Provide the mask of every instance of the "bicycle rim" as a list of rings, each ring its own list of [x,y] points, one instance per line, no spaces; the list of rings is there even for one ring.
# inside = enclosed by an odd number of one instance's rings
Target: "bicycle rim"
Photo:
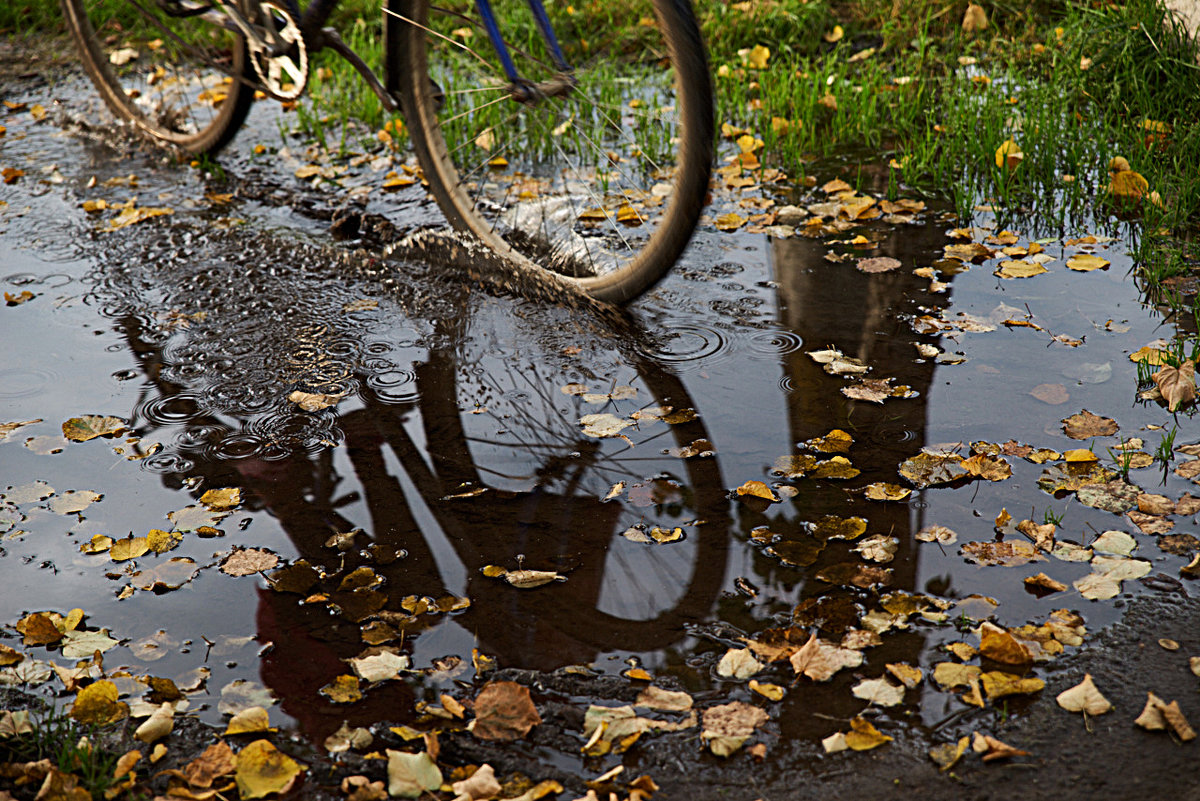
[[[141,133],[162,144],[169,144],[193,154],[213,153],[229,141],[247,114],[255,90],[241,79],[248,62],[242,36],[185,13],[185,7],[194,11],[201,4],[166,0],[63,0],[64,17],[79,49],[85,67],[107,105],[119,119],[132,124]]]
[[[578,282],[586,292],[604,300],[623,303],[661,279],[685,248],[703,207],[712,161],[713,118],[711,86],[699,33],[688,0],[633,0],[607,7],[597,3],[585,15],[564,4],[550,3],[547,9],[576,83],[572,91],[530,103],[518,102],[469,0],[449,0],[446,6],[432,6],[428,0],[392,0],[388,16],[388,76],[399,89],[413,144],[432,191],[453,227],[470,232],[497,251]],[[558,72],[524,0],[493,0],[493,6],[521,77],[547,86]],[[632,30],[625,21],[631,14],[641,20]],[[599,17],[605,13],[620,16],[622,24]]]

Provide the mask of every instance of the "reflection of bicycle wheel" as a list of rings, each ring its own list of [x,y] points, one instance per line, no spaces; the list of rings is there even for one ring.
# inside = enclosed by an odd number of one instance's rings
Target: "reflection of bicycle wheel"
[[[510,594],[509,604],[535,603],[537,611],[525,613],[596,647],[652,650],[680,640],[686,623],[706,619],[724,585],[730,513],[718,465],[714,457],[680,458],[678,449],[708,437],[681,382],[655,365],[645,365],[634,385],[640,397],[616,402],[565,394],[557,384],[543,379],[535,365],[481,362],[475,372],[459,370],[455,361],[435,354],[418,371],[424,444],[399,455],[411,477],[427,470],[429,485],[440,496],[429,506],[466,565],[512,564],[517,553],[543,561],[530,567],[564,567],[571,571],[561,602],[548,604],[530,594]],[[642,420],[622,430],[623,438],[594,439],[583,433],[579,418],[600,408],[625,418],[641,409]],[[667,406],[678,413],[673,424],[653,417]]]
[[[711,85],[698,29],[689,0],[639,0],[611,5],[592,4],[584,14],[560,2],[545,5],[569,69],[558,64],[527,4],[518,0],[491,0],[499,25],[520,79],[513,84],[470,3],[391,0],[387,14],[389,83],[400,93],[413,144],[435,197],[453,226],[473,234],[494,250],[575,280],[592,295],[618,303],[634,297],[661,278],[686,246],[703,206],[711,164],[713,131]],[[611,24],[604,14],[641,18],[639,26]]]
[[[231,139],[247,115],[254,93],[253,87],[241,79],[247,66],[246,49],[241,35],[198,19],[196,14],[206,6],[173,0],[137,2],[109,2],[105,0],[63,0],[64,17],[77,45],[85,67],[106,104],[120,120],[129,123],[158,142],[170,144],[196,154],[216,151]]]

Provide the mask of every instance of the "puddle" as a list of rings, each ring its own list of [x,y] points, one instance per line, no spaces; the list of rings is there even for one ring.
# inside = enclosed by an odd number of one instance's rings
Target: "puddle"
[[[40,496],[6,506],[14,521],[2,536],[0,619],[9,628],[30,611],[80,609],[123,643],[105,654],[105,667],[178,678],[209,671],[189,713],[219,725],[232,681],[261,683],[276,700],[270,719],[319,743],[342,724],[415,723],[418,703],[461,692],[480,653],[504,667],[550,672],[571,664],[618,676],[635,665],[706,700],[753,697],[715,668],[724,651],[794,622],[836,643],[890,592],[931,596],[945,608],[894,622],[860,668],[820,684],[805,681],[769,710],[771,747],[808,758],[864,706],[850,687],[895,662],[922,667],[927,677],[896,709],[871,716],[884,731],[930,733],[968,707],[932,683],[930,668],[984,616],[1006,626],[1043,622],[1058,608],[1080,612],[1090,633],[1115,622],[1142,584],[1128,579],[1116,600],[1088,601],[1072,590],[1037,598],[1021,581],[1041,571],[1069,586],[1092,568],[1051,558],[1015,567],[976,567],[962,556],[963,543],[992,541],[1002,508],[1016,520],[1061,517],[1058,538],[1086,544],[1108,528],[1130,531],[1161,585],[1173,586],[1185,558],[1164,553],[1124,519],[1038,489],[1044,466],[1011,456],[1012,478],[914,490],[904,501],[866,501],[861,490],[874,482],[904,483],[896,469],[923,448],[1015,441],[1060,452],[1090,444],[1066,438],[1060,420],[1085,409],[1118,421],[1121,437],[1142,436],[1152,452],[1172,420],[1159,406],[1138,401],[1133,350],[1171,331],[1137,295],[1123,238],[1092,248],[1112,264],[1087,274],[1065,269],[1070,232],[1021,231],[1020,246],[1049,237],[1050,273],[1021,281],[995,277],[996,260],[940,273],[941,292],[915,270],[941,261],[952,224],[935,208],[908,225],[869,224],[870,249],[818,239],[704,232],[669,279],[630,310],[636,327],[615,332],[593,314],[493,294],[397,258],[382,265],[386,282],[346,269],[346,250],[324,237],[322,225],[263,199],[213,208],[195,172],[136,156],[118,159],[101,145],[10,120],[0,157],[25,167],[30,180],[0,188],[5,290],[36,295],[0,315],[6,350],[0,376],[7,421],[37,420],[0,443],[6,487],[46,481],[57,494],[90,489],[104,497],[78,513],[59,514]],[[88,181],[136,174],[138,197],[176,208],[171,218],[104,235],[78,204],[100,193]],[[417,672],[370,689],[357,704],[333,704],[322,693],[369,644],[403,651]],[[95,535],[142,537],[189,508],[216,531],[185,530],[175,550],[123,562],[79,552]],[[857,380],[829,374],[808,354],[833,347],[909,392],[874,404],[844,394]],[[780,456],[845,457],[857,473],[846,478],[784,478],[774,468]],[[78,443],[61,439],[61,422],[87,413],[122,418],[132,436]],[[268,549],[291,573],[232,577],[221,565],[238,548]],[[1175,498],[1195,486],[1155,465],[1129,472],[1139,487]],[[523,590],[483,573],[485,566],[558,572],[565,580]],[[171,591],[135,589],[172,559],[191,560],[192,579]],[[894,558],[874,565],[852,550],[871,534],[894,539]],[[203,513],[204,491],[238,487],[242,503],[228,513]],[[866,521],[862,538],[824,540],[813,528],[857,517]],[[589,437],[580,418],[607,413],[620,422],[620,436]],[[576,752],[540,751],[535,759],[581,774],[589,765]],[[841,586],[839,565],[877,568],[871,589]],[[836,428],[854,440],[841,455],[804,446]],[[900,268],[872,275],[855,268],[860,257],[897,258]],[[761,481],[781,499],[773,504],[735,493],[747,481]],[[917,533],[936,524],[958,533],[955,545],[918,541]],[[782,662],[759,677],[787,686],[794,672]],[[326,397],[327,408],[300,409],[294,391]],[[39,184],[33,166],[53,164],[63,181]],[[1102,463],[1118,438],[1094,441]],[[1058,387],[1049,404],[1035,396],[1043,384]],[[1042,330],[1003,324],[1030,316]],[[1004,707],[1015,715],[1043,698]],[[1195,439],[1181,422],[1179,444]]]

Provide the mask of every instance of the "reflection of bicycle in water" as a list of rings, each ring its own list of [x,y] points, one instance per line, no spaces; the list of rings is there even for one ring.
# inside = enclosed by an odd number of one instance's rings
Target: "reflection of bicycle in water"
[[[274,446],[240,459],[213,458],[231,450],[220,441],[246,444],[245,426],[209,412],[156,371],[140,409],[181,398],[178,456],[195,464],[188,473],[205,475],[209,486],[237,485],[274,517],[304,559],[328,576],[304,591],[336,596],[352,571],[365,566],[382,579],[387,601],[379,609],[331,618],[324,604],[299,604],[299,596],[262,591],[259,637],[275,642],[263,672],[294,718],[321,716],[324,705],[315,693],[365,647],[360,629],[377,616],[395,622],[411,611],[411,599],[466,595],[472,606],[453,619],[504,665],[543,669],[591,661],[605,651],[646,652],[667,648],[685,638],[687,624],[708,619],[725,582],[730,511],[718,465],[713,457],[679,458],[673,451],[709,436],[680,380],[647,361],[635,361],[637,398],[620,401],[566,394],[543,366],[475,353],[465,341],[469,326],[462,320],[438,324],[437,346],[415,369],[414,392],[384,392],[364,375],[356,399],[342,403],[343,412],[312,412],[321,432],[332,419],[345,447],[307,450]],[[520,554],[525,568],[559,571],[567,580],[528,592],[480,573],[487,564],[517,569]],[[580,417],[605,411],[626,419],[639,408],[645,417],[613,438],[599,439],[583,434]],[[147,365],[162,356],[138,337],[137,318],[128,318],[127,340]],[[323,735],[351,710],[338,710],[316,726]],[[330,537],[358,529],[364,532],[330,548]],[[680,413],[675,424],[656,419],[667,405]],[[417,615],[408,637],[437,621]],[[655,528],[680,541],[658,543],[649,535]],[[153,419],[135,419],[132,424],[147,435]],[[591,387],[598,396],[610,391],[607,385]],[[407,556],[390,561],[401,547]]]

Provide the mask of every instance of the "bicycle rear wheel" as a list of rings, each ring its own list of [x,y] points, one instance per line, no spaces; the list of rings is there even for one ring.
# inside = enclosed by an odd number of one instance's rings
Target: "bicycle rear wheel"
[[[574,280],[593,297],[622,303],[645,291],[665,275],[687,245],[704,205],[713,154],[712,90],[705,53],[689,0],[632,0],[613,4],[591,3],[586,15],[563,3],[550,3],[547,10],[575,82],[571,90],[527,103],[517,98],[470,0],[448,0],[443,8],[427,0],[390,0],[387,16],[387,60],[389,87],[399,91],[412,142],[432,192],[451,224],[511,258]],[[563,82],[524,0],[491,0],[520,76],[547,89]]]
[[[249,63],[243,36],[196,18],[207,4],[171,0],[62,0],[64,15],[88,73],[109,109],[121,120],[129,123],[149,139],[198,155],[217,151],[232,138],[248,113],[254,94],[253,86],[243,79]]]

